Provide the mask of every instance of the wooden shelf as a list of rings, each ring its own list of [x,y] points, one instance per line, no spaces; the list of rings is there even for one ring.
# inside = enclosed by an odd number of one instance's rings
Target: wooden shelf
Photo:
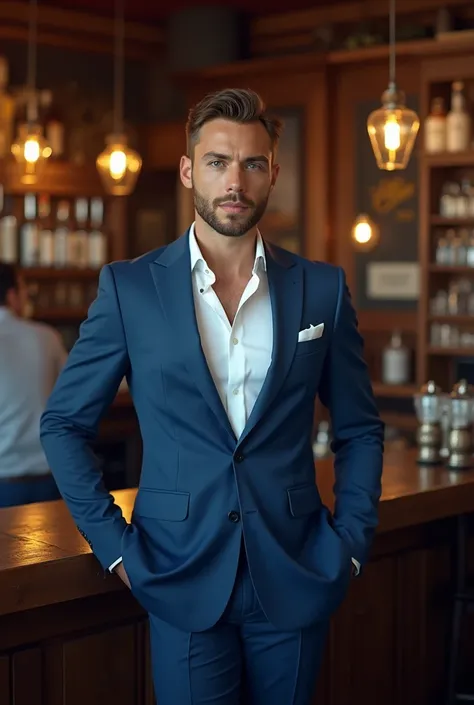
[[[430,216],[430,221],[431,225],[436,226],[444,226],[465,227],[474,226],[474,218],[449,218],[435,214]]]
[[[420,389],[415,385],[390,385],[379,382],[373,382],[372,386],[375,396],[380,397],[403,398],[410,398]]]
[[[98,278],[100,270],[96,269],[62,268],[33,267],[31,268],[22,268],[21,271],[25,279],[34,280],[43,280],[47,279],[54,280],[60,279],[69,280],[85,280],[83,279],[93,280]]]
[[[431,168],[435,168],[439,167],[443,168],[450,167],[457,167],[470,166],[474,167],[474,149],[467,152],[451,153],[425,154],[421,154],[420,157],[425,166]]]
[[[439,356],[467,357],[474,357],[474,348],[468,347],[448,347],[428,346],[427,351],[428,355]]]
[[[428,319],[429,321],[443,323],[474,324],[474,316],[466,314],[464,315],[445,315],[429,314]]]
[[[0,160],[0,181],[6,194],[23,195],[27,193],[47,193],[51,196],[67,196],[71,197],[82,196],[97,196],[104,197],[105,195],[95,164],[78,165],[65,161],[56,161],[52,160],[47,162],[37,184],[27,185],[21,183],[19,177],[16,164],[13,158]]]
[[[62,308],[40,309],[33,312],[33,319],[39,321],[45,321],[55,322],[68,320],[69,321],[82,321],[87,317],[88,309],[87,307],[80,307],[76,308],[68,307],[60,307]]]
[[[430,264],[428,267],[428,271],[432,273],[439,273],[462,274],[474,274],[474,267],[467,266],[463,265],[449,265]]]

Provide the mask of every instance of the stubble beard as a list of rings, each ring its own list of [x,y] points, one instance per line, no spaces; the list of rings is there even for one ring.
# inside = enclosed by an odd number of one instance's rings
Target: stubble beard
[[[257,203],[240,200],[235,198],[217,199],[211,203],[195,189],[193,193],[195,210],[204,222],[217,233],[227,237],[242,237],[259,223],[263,216],[266,210],[270,192],[267,194],[266,198]],[[243,202],[249,209],[241,214],[227,214],[222,221],[218,214],[219,204],[225,201]]]

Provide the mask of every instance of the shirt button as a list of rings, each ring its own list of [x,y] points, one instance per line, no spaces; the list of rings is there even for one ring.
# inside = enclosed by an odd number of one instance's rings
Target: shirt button
[[[228,516],[229,520],[233,523],[238,523],[240,520],[240,514],[236,511],[230,511],[228,514]]]
[[[237,345],[239,341],[237,340],[239,339],[235,337],[232,339],[232,343],[235,345]]]
[[[236,388],[233,390],[233,394],[236,395],[240,394],[239,393],[239,389],[237,388]]]

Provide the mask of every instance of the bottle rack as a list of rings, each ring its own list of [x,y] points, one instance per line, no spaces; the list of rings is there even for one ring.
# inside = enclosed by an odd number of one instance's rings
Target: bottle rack
[[[461,80],[464,84],[468,110],[471,116],[471,147],[461,152],[420,153],[420,220],[419,255],[421,270],[421,293],[419,305],[419,320],[417,354],[418,386],[432,378],[445,391],[450,391],[459,376],[459,365],[472,362],[474,371],[474,103],[474,59],[470,56],[444,60],[442,65],[436,60],[426,62],[423,73],[422,90],[422,117],[427,115],[433,98],[441,96],[449,107],[449,96],[452,82]],[[419,146],[423,147],[423,134]]]
[[[0,259],[16,264],[27,283],[31,305],[30,315],[37,320],[48,322],[57,327],[64,336],[68,348],[73,344],[80,322],[86,317],[88,307],[96,295],[98,275],[101,267],[108,261],[126,257],[126,216],[124,199],[108,197],[104,194],[94,165],[75,165],[62,161],[49,163],[34,186],[22,185],[15,175],[14,165],[10,160],[0,164],[0,183],[3,194],[0,216]],[[5,227],[11,230],[5,236]]]

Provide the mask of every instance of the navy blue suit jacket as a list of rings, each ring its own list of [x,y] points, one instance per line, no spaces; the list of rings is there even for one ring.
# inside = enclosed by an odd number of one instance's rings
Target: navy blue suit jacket
[[[365,563],[377,521],[383,458],[383,426],[378,415],[363,354],[363,345],[342,269],[325,263],[314,263],[265,243],[274,329],[273,356],[266,380],[240,439],[234,435],[203,355],[194,308],[187,232],[172,244],[133,260],[106,265],[101,271],[97,296],[41,419],[41,440],[54,476],[76,524],[105,569],[122,555],[135,597],[146,610],[188,631],[200,631],[213,625],[220,618],[233,587],[243,535],[252,579],[265,614],[277,628],[293,630],[329,617],[344,597],[352,570],[351,557]],[[127,523],[104,486],[89,444],[124,375],[128,380],[143,438],[142,470],[131,523]],[[333,516],[323,504],[317,489],[311,443],[315,399],[317,395],[330,410],[335,441],[336,503]],[[324,322],[323,337],[298,343],[299,330]]]

